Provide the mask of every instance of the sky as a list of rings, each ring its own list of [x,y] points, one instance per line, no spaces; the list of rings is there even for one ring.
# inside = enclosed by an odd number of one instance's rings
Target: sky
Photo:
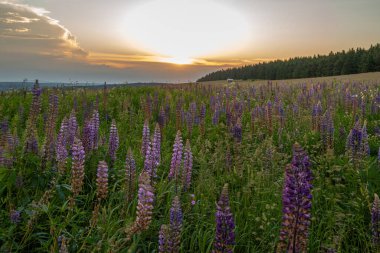
[[[253,0],[68,0],[0,0],[0,81],[22,81],[23,79],[56,82],[103,82],[114,83],[137,82],[180,82],[193,81],[212,71],[224,68],[298,56],[306,56],[359,47],[367,48],[372,44],[380,43],[380,0],[269,0],[265,1]]]

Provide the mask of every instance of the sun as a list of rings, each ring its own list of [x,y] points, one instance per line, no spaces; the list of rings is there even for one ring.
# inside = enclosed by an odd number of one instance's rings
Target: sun
[[[173,57],[171,58],[162,58],[161,57],[160,62],[173,63],[171,64],[182,65],[187,65],[192,64],[194,63],[194,59],[188,58]]]
[[[177,64],[192,64],[196,59],[218,55],[231,52],[248,43],[250,38],[250,24],[243,13],[225,5],[208,0],[154,0],[139,5],[127,12],[124,21],[126,25],[125,32],[125,40],[127,40],[140,49],[160,57],[166,62]]]

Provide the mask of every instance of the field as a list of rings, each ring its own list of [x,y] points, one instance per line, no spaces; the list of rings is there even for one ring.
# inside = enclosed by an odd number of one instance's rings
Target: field
[[[375,194],[380,192],[380,73],[359,75],[287,81],[237,81],[229,84],[225,81],[191,84],[172,84],[147,87],[104,87],[96,89],[78,88],[55,89],[34,87],[32,91],[21,90],[0,93],[0,252],[276,252],[377,252],[380,248],[380,201]]]

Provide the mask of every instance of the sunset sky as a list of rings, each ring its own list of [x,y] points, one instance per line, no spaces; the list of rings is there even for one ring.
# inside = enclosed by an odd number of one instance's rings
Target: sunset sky
[[[65,82],[77,81],[82,82],[130,82],[143,81],[178,82],[194,80],[214,70],[227,67],[255,63],[268,60],[327,53],[345,49],[369,46],[380,42],[380,0],[321,0],[317,1],[299,0],[269,0],[265,1],[251,0],[148,0],[50,0],[10,1],[0,2],[0,81],[20,81],[26,78],[33,80]]]

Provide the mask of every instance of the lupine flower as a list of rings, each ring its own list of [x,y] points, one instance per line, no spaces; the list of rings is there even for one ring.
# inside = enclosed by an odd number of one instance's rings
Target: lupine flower
[[[374,245],[379,246],[380,244],[380,201],[378,196],[375,192],[374,197],[374,199],[371,212],[371,216],[372,236],[372,240],[374,244]]]
[[[228,106],[226,109],[226,124],[228,129],[230,129],[230,128],[232,124],[232,113],[230,109],[229,108]]]
[[[25,152],[29,153],[38,154],[39,151],[37,137],[37,132],[35,128],[35,126],[31,126],[33,127],[29,128],[27,132],[28,132],[26,139],[25,148]]]
[[[152,176],[155,177],[157,176],[157,168],[160,164],[161,154],[161,132],[159,126],[157,122],[155,129],[153,137],[152,146]]]
[[[99,114],[97,110],[95,110],[92,117],[93,125],[93,129],[94,133],[93,138],[93,148],[96,149],[98,148],[99,136],[99,127],[100,123]]]
[[[129,147],[127,154],[125,163],[126,165],[126,180],[127,196],[127,200],[132,200],[135,191],[136,177],[136,164],[131,150]]]
[[[216,206],[217,211],[215,215],[216,221],[216,231],[214,244],[213,253],[233,253],[233,247],[235,243],[235,225],[233,215],[230,208],[229,203],[228,184],[225,184],[222,190],[220,198]]]
[[[164,128],[166,120],[164,108],[161,105],[160,110],[158,116],[158,117],[157,121],[159,125],[161,130]]]
[[[49,95],[49,108],[48,117],[46,121],[45,129],[46,135],[45,142],[43,148],[43,161],[42,166],[44,167],[46,164],[46,162],[51,161],[54,157],[56,147],[55,146],[55,131],[58,112],[58,96],[53,93]]]
[[[215,109],[214,112],[212,119],[212,121],[213,125],[217,125],[219,122],[219,110],[217,109]]]
[[[148,120],[145,120],[143,128],[142,139],[141,153],[145,158],[147,150],[149,145],[150,139],[150,133],[149,124]]]
[[[240,118],[238,118],[237,122],[233,128],[233,136],[236,142],[240,143],[242,140],[242,127]]]
[[[10,214],[10,219],[12,223],[16,224],[20,222],[21,220],[21,215],[20,211],[14,210],[12,210]]]
[[[327,110],[325,114],[322,119],[321,126],[321,134],[323,145],[325,149],[325,150],[334,148],[333,147],[334,127],[334,125],[330,110]]]
[[[362,134],[361,143],[361,155],[362,153],[363,157],[365,156],[369,156],[370,154],[370,149],[368,141],[368,137],[366,125],[366,122],[365,122],[361,130]]]
[[[351,159],[356,160],[360,159],[369,154],[368,137],[365,125],[364,126],[364,132],[363,130],[360,126],[360,122],[356,120],[354,127],[350,132],[347,138],[346,147],[348,154]]]
[[[184,191],[186,191],[190,188],[192,171],[193,161],[193,157],[190,145],[190,141],[187,139],[184,152],[184,156],[183,169],[182,173],[183,187]]]
[[[58,136],[57,135],[56,155],[56,159],[58,163],[58,168],[60,173],[63,174],[65,168],[66,162],[67,156],[68,158],[68,153],[66,148],[67,142],[67,140],[68,122],[66,118],[62,121]]]
[[[172,205],[170,211],[170,226],[169,224],[170,232],[170,236],[168,242],[168,251],[171,252],[179,252],[180,246],[182,227],[183,220],[183,216],[181,208],[181,204],[178,196],[175,196],[173,200]]]
[[[137,207],[136,216],[136,220],[131,228],[128,232],[128,239],[130,239],[132,235],[137,234],[135,233],[140,233],[148,229],[150,224],[152,220],[153,209],[154,197],[154,189],[151,184],[150,176],[147,171],[143,170],[139,178],[138,202]]]
[[[72,111],[70,115],[70,116],[68,124],[68,133],[67,140],[70,152],[71,154],[72,152],[72,148],[77,131],[78,125],[76,117],[74,111]]]
[[[94,145],[95,134],[95,130],[94,121],[91,119],[86,121],[83,131],[83,134],[82,141],[84,145],[85,151],[88,153],[93,149]]]
[[[153,159],[151,145],[150,140],[148,143],[147,149],[145,154],[144,165],[144,171],[146,171],[151,177],[152,180],[153,176]]]
[[[112,120],[112,123],[110,129],[109,144],[109,148],[108,152],[112,162],[112,164],[115,162],[116,158],[116,152],[118,148],[119,144],[119,139],[118,132],[116,126],[115,120]]]
[[[168,174],[169,179],[176,179],[177,181],[177,177],[179,176],[179,171],[182,159],[183,144],[181,134],[181,133],[178,129],[176,136],[173,147],[173,151],[172,156],[170,168],[169,175]]]
[[[166,253],[170,252],[168,248],[168,241],[170,237],[170,229],[168,225],[164,224],[162,225],[161,225],[159,233],[159,253]]]
[[[205,118],[206,114],[206,105],[202,102],[200,110],[200,114],[199,117],[201,122],[203,122]]]
[[[72,162],[72,177],[71,182],[72,186],[72,190],[74,197],[76,197],[82,189],[84,176],[84,170],[85,152],[81,141],[77,138],[76,139],[75,137],[74,142],[72,149],[72,157],[73,155]]]
[[[107,197],[108,191],[108,167],[106,162],[104,161],[100,161],[98,165],[97,172],[97,177],[96,181],[97,185],[97,196],[99,200],[104,199]]]
[[[282,197],[283,207],[282,227],[280,233],[280,241],[276,252],[306,252],[307,248],[308,230],[310,225],[311,215],[311,201],[312,197],[311,190],[312,173],[311,172],[309,159],[305,152],[297,142],[293,148],[293,156],[292,163],[287,165],[285,172],[285,178]]]

